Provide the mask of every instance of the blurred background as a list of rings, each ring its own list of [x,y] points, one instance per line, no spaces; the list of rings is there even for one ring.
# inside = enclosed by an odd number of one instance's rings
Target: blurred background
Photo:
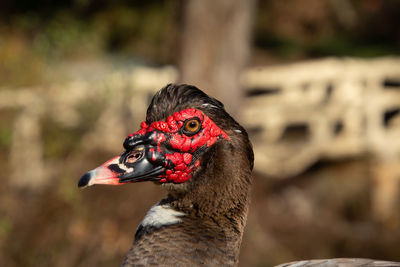
[[[300,259],[337,257],[364,257],[400,261],[400,26],[400,2],[393,0],[257,0],[149,1],[65,0],[54,1],[2,0],[0,6],[0,266],[118,266],[131,245],[136,228],[148,209],[166,194],[152,183],[132,184],[120,187],[102,186],[81,190],[77,189],[77,181],[82,174],[122,151],[122,142],[129,133],[136,131],[154,92],[170,82],[184,82],[196,85],[224,102],[227,108],[249,131],[256,155],[251,207],[240,256],[240,266],[267,266]]]

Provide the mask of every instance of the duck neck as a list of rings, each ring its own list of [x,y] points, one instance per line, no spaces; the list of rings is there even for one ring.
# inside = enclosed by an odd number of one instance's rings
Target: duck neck
[[[236,233],[240,241],[246,221],[248,210],[251,181],[252,157],[248,157],[240,149],[242,146],[233,142],[221,142],[210,150],[203,160],[205,163],[188,186],[188,190],[178,193],[171,190],[167,199],[163,200],[173,208],[186,214],[190,217],[198,219],[210,219],[219,225],[226,227]]]
[[[169,195],[149,211],[136,233],[135,241],[122,266],[131,266],[139,263],[146,265],[150,264],[172,266],[194,263],[198,265],[215,266],[234,266],[238,264],[239,252],[244,228],[247,216],[249,201],[249,192],[251,183],[252,153],[250,145],[245,148],[246,142],[236,144],[232,142],[222,142],[211,148],[203,159],[204,163],[194,176],[180,188],[176,186],[167,187]]]

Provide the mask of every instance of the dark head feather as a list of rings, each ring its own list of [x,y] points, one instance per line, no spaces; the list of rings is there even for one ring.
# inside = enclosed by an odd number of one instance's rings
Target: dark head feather
[[[158,91],[153,98],[147,110],[147,116],[146,120],[150,123],[156,121],[164,119],[177,111],[187,108],[195,108],[200,110],[205,111],[212,108],[221,110],[224,110],[224,105],[219,101],[209,96],[195,86],[183,84],[179,85],[173,84],[169,84]]]
[[[195,86],[184,84],[169,84],[158,91],[154,96],[147,110],[146,122],[149,124],[156,121],[164,120],[176,112],[184,109],[191,108],[199,109],[209,117],[223,130],[232,138],[239,138],[243,140],[243,145],[245,149],[252,169],[254,160],[253,151],[246,130],[234,119],[227,113],[222,103],[216,99],[209,96]]]

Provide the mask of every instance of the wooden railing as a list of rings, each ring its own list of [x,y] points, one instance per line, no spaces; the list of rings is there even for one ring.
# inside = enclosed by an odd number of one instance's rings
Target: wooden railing
[[[392,158],[400,156],[400,60],[392,57],[372,60],[340,59],[328,59],[275,67],[249,69],[243,76],[243,83],[251,96],[246,101],[244,120],[249,128],[254,130],[252,135],[256,154],[256,169],[268,175],[285,177],[297,174],[321,158],[339,158],[355,156],[370,153],[380,158]]]

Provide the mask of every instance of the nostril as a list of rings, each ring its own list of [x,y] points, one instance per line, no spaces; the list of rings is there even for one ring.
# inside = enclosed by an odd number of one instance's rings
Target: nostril
[[[125,159],[125,163],[128,164],[130,164],[134,163],[142,158],[144,153],[142,152],[144,151],[143,147],[140,147],[136,149],[129,152]]]
[[[139,152],[135,152],[133,153],[128,156],[126,161],[128,162],[126,163],[132,163],[136,162],[141,156],[143,154]]]

